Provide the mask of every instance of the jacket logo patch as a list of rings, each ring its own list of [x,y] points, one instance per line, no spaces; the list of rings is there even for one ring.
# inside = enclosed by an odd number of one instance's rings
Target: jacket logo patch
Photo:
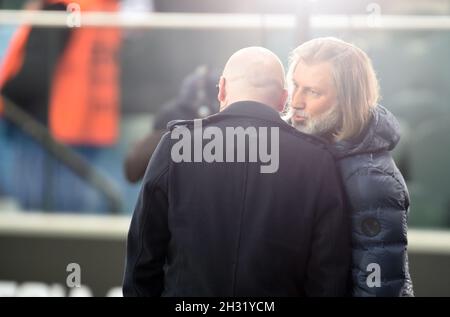
[[[363,220],[361,224],[361,229],[364,234],[369,237],[373,237],[377,235],[378,235],[381,230],[381,226],[379,222],[376,218],[372,217],[368,217]]]

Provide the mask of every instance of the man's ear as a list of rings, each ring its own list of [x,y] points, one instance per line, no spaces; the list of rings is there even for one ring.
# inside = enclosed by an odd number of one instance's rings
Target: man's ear
[[[225,77],[221,76],[219,81],[218,88],[219,89],[217,99],[218,97],[219,105],[219,111],[222,111],[226,106],[227,102],[226,97],[227,97],[226,86],[226,81]]]
[[[224,77],[222,76],[221,76],[219,81],[218,88],[218,95],[217,97],[219,102],[222,103],[224,102],[226,97],[225,82],[226,81]]]
[[[280,98],[279,104],[277,105],[277,109],[280,113],[281,112],[284,110],[288,97],[288,93],[287,89],[283,89],[282,94]]]

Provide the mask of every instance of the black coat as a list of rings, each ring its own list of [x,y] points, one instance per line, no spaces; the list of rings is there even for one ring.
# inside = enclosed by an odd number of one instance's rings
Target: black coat
[[[169,133],[165,134],[151,159],[144,178],[142,188],[133,216],[128,236],[127,259],[123,288],[124,296],[343,296],[346,290],[351,259],[349,217],[344,212],[342,187],[332,155],[318,140],[297,131],[281,120],[277,112],[266,106],[255,102],[241,102],[231,105],[223,111],[202,120],[203,127],[219,127],[225,136],[225,127],[279,127],[279,170],[275,173],[260,173],[260,163],[186,163],[174,163],[171,159],[171,148],[174,143]],[[183,125],[192,130],[193,121],[183,121],[171,125],[172,131]]]
[[[389,151],[394,149],[400,138],[398,122],[388,110],[381,106],[377,106],[374,110],[371,121],[363,133],[353,140],[340,142],[334,145],[333,151],[340,168],[351,209],[352,225],[353,265],[352,263],[353,296],[413,296],[412,282],[409,273],[407,249],[407,218],[409,207],[409,195],[404,179],[395,164]],[[366,280],[373,281],[375,271],[371,263],[379,264],[381,282],[379,287],[369,287]]]

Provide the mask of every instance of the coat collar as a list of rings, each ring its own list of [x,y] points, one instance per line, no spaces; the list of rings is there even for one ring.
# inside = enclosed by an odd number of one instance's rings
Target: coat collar
[[[287,125],[281,118],[278,112],[269,106],[265,104],[254,101],[240,101],[229,105],[222,111],[210,117],[210,118],[215,117],[219,118],[228,116],[235,117],[245,117],[261,119],[261,120],[273,122],[279,125]]]

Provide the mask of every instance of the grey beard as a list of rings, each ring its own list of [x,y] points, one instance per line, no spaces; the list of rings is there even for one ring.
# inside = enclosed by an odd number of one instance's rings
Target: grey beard
[[[298,123],[292,120],[291,121],[294,128],[303,133],[309,134],[317,136],[322,136],[331,133],[335,133],[337,130],[339,122],[340,121],[338,107],[334,106],[326,112],[317,116],[314,118],[308,117],[304,122]]]

